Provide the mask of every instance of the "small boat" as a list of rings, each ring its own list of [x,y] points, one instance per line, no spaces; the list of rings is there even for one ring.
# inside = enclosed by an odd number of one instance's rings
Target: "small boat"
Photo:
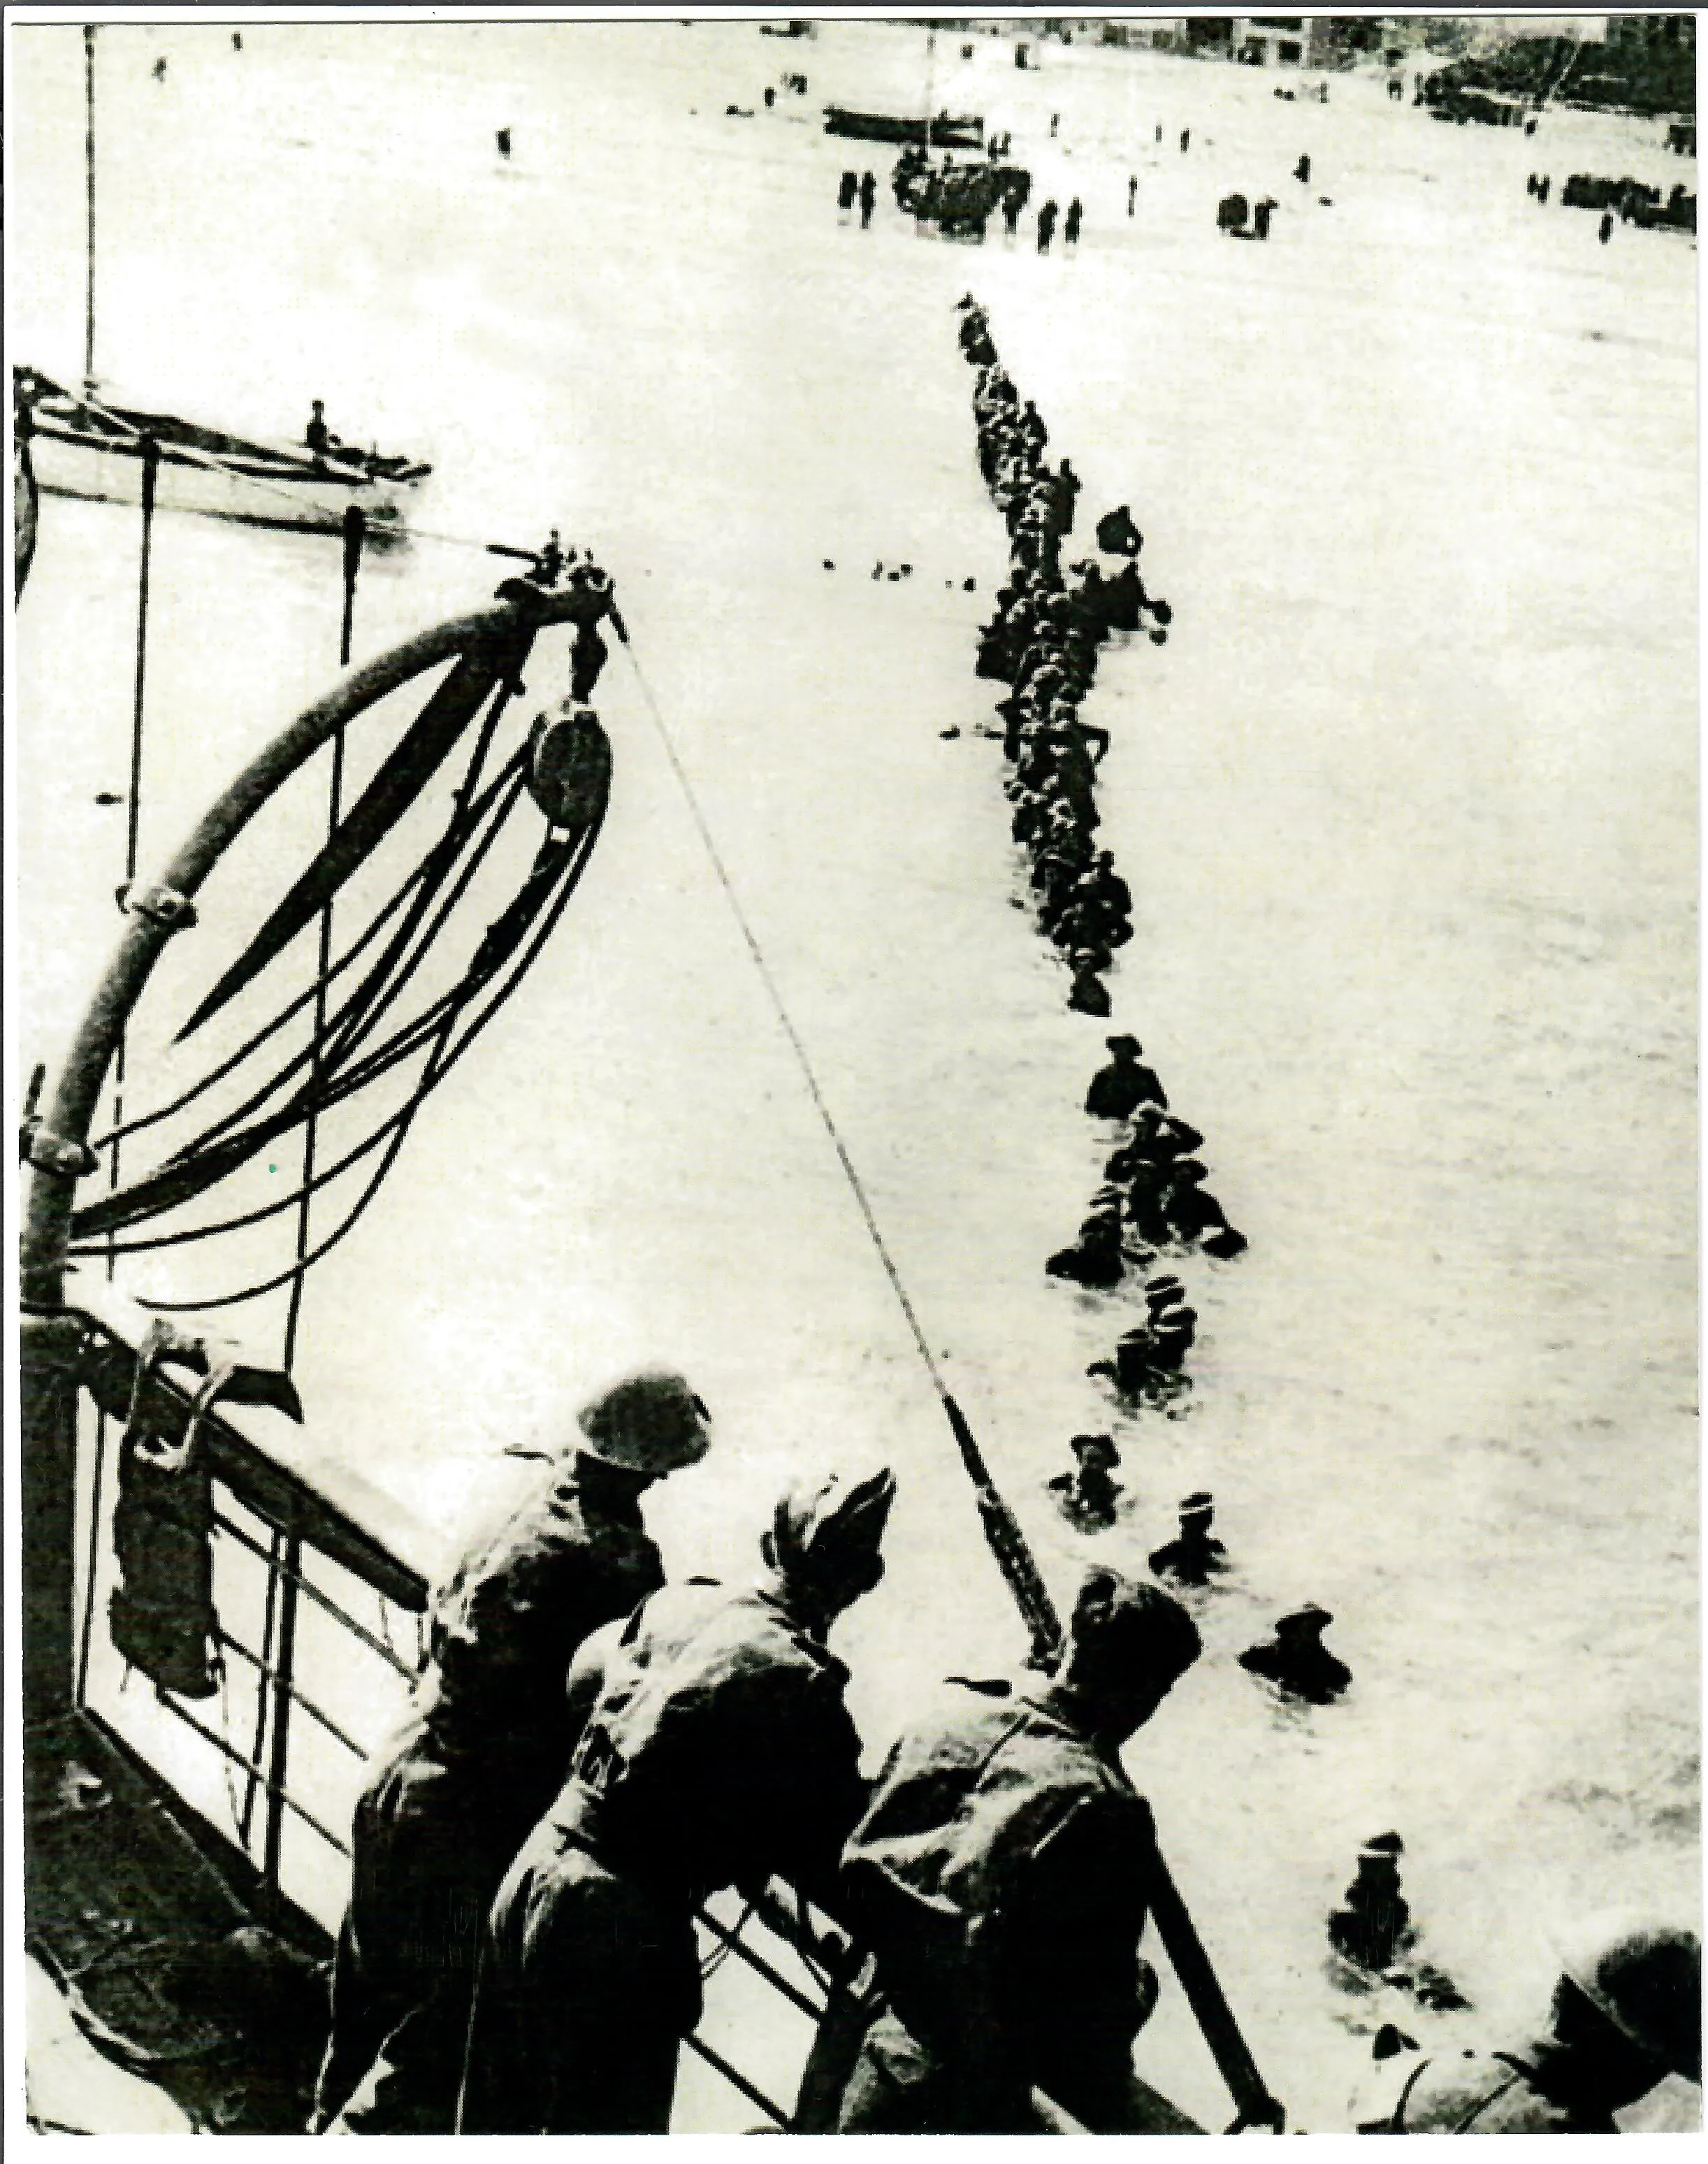
[[[941,149],[978,150],[983,146],[984,124],[982,116],[952,117],[946,113],[925,118],[859,112],[831,105],[825,108],[825,132],[829,134],[901,144],[909,143]]]
[[[360,507],[372,532],[402,529],[409,496],[432,470],[429,464],[357,451],[348,446],[318,454],[304,447],[262,444],[170,415],[86,402],[34,369],[13,368],[14,407],[31,449],[37,485],[47,493],[123,503],[140,502],[144,443],[159,449],[155,501],[161,507],[270,526],[337,532],[349,507]]]
[[[36,486],[47,493],[123,503],[141,502],[146,444],[159,452],[154,498],[160,507],[275,527],[336,533],[351,507],[363,510],[372,536],[402,535],[408,496],[432,470],[426,463],[369,454],[334,441],[327,449],[262,444],[172,415],[121,408],[97,397],[95,360],[97,309],[97,26],[84,27],[86,205],[84,365],[81,396],[31,368],[13,366],[14,433],[30,440]]]

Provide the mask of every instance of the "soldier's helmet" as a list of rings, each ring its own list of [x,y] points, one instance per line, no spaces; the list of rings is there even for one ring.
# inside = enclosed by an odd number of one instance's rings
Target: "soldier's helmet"
[[[1563,1973],[1620,2033],[1664,2068],[1700,2084],[1701,2016],[1700,1947],[1698,1936],[1687,1930],[1643,1915],[1613,1912],[1590,1917],[1564,1939],[1559,1948]]]
[[[680,1373],[650,1366],[622,1376],[589,1400],[578,1415],[584,1452],[607,1464],[631,1472],[660,1475],[691,1466],[705,1457],[710,1444],[708,1410]]]

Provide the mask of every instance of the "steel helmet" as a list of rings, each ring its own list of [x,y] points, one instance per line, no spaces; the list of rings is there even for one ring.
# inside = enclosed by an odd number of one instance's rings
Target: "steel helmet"
[[[1562,1972],[1622,2035],[1666,2068],[1700,2083],[1701,1990],[1700,1939],[1695,1933],[1648,1916],[1624,1913],[1595,1915],[1576,1928],[1559,1946]]]
[[[660,1475],[693,1465],[705,1458],[710,1447],[709,1413],[684,1378],[673,1370],[649,1367],[628,1374],[593,1397],[578,1415],[584,1452],[609,1465],[632,1472]]]

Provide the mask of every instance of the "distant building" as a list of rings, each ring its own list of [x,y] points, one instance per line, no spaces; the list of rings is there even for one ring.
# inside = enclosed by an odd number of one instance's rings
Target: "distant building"
[[[1648,51],[1668,48],[1695,53],[1696,18],[1693,13],[1614,15],[1606,18],[1605,42],[1610,48]]]
[[[1235,58],[1248,65],[1302,67],[1318,65],[1312,49],[1326,20],[1321,17],[1233,18],[1233,45]]]

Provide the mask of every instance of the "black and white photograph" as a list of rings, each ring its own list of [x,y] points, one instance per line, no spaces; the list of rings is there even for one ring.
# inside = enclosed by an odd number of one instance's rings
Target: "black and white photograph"
[[[13,601],[5,655],[6,1075],[18,1139],[4,1536],[7,2133],[55,2136],[1700,2135],[1702,1647],[1698,1408],[1699,291],[1695,13],[919,14],[521,7],[16,6],[4,8],[4,323],[12,372]]]

